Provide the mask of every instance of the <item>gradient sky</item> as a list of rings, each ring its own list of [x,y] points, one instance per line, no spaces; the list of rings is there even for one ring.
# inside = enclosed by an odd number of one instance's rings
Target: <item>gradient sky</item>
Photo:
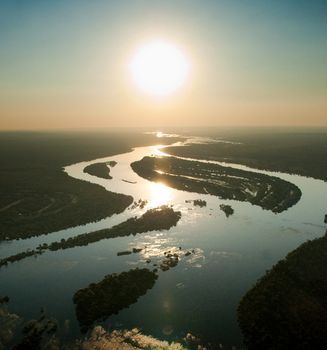
[[[0,129],[27,129],[131,126],[260,125],[327,125],[327,0],[223,0],[167,0],[163,1],[147,0],[122,1],[86,0],[0,0]],[[173,95],[159,98],[144,95],[134,87],[128,74],[127,65],[135,49],[153,38],[161,38],[181,46],[190,60],[192,68],[188,82]]]

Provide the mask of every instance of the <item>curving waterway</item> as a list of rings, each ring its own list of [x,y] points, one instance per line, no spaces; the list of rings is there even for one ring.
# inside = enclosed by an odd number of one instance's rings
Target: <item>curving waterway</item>
[[[36,258],[29,258],[0,270],[1,294],[11,296],[10,309],[27,318],[36,317],[41,306],[45,307],[47,314],[58,319],[62,326],[60,330],[63,337],[71,338],[79,334],[72,298],[75,291],[101,279],[107,274],[124,271],[137,266],[148,267],[147,259],[156,262],[163,257],[163,252],[180,247],[184,250],[194,249],[195,253],[182,259],[176,267],[166,272],[161,272],[155,286],[136,303],[105,322],[107,327],[141,328],[146,333],[169,340],[180,340],[188,331],[198,336],[204,341],[229,347],[241,345],[241,336],[236,320],[236,308],[241,297],[267,269],[304,241],[324,235],[325,229],[323,221],[327,196],[327,182],[300,176],[259,170],[230,163],[210,162],[279,177],[296,185],[303,191],[299,203],[282,213],[276,214],[245,202],[222,200],[214,196],[193,193],[172,189],[162,184],[146,181],[131,170],[130,163],[151,155],[165,155],[165,146],[155,145],[148,147],[139,147],[128,153],[70,165],[65,168],[66,173],[75,178],[98,184],[113,192],[123,193],[149,202],[145,208],[129,208],[122,213],[93,223],[23,240],[0,243],[0,256],[8,256],[30,248],[34,248],[41,243],[48,243],[79,234],[110,227],[131,217],[163,204],[173,205],[174,209],[182,211],[182,218],[177,226],[168,231],[155,232],[100,241],[87,246],[53,252],[49,251]],[[84,173],[83,169],[89,164],[115,160],[118,164],[109,171],[113,179],[106,180]],[[141,253],[118,257],[117,252],[135,247],[145,248]],[[218,207],[222,203],[231,205],[236,212],[228,218]],[[203,208],[196,207],[186,201],[203,198],[208,204]],[[218,142],[194,137],[176,145],[195,142]]]

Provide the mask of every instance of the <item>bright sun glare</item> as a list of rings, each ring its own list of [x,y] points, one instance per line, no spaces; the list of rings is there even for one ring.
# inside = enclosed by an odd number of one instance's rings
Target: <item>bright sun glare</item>
[[[167,42],[158,40],[149,43],[139,48],[135,53],[131,60],[129,67],[133,80],[140,89],[146,93],[161,96],[171,94],[181,86],[187,77],[190,68],[189,63],[182,51],[172,44]]]

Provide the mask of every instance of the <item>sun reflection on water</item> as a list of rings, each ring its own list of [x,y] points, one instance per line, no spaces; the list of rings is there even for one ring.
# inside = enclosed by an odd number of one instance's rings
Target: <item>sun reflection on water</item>
[[[160,183],[151,183],[153,182],[149,183],[149,187],[150,197],[148,205],[151,207],[155,207],[160,206],[164,204],[166,204],[172,200],[172,192],[170,188]]]
[[[163,145],[155,145],[150,147],[151,151],[151,155],[154,156],[165,156],[166,154],[160,150],[166,147]]]

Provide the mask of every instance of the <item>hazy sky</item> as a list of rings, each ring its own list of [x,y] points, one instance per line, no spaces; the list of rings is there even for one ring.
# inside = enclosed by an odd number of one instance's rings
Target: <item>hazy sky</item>
[[[257,125],[327,125],[327,0],[223,0],[161,0],[106,1],[96,0],[0,0],[0,129],[15,129],[132,126]],[[132,84],[127,67],[134,51],[143,44],[155,38],[161,38],[178,45],[189,59],[191,66],[189,79],[175,94],[161,98],[145,95]]]

